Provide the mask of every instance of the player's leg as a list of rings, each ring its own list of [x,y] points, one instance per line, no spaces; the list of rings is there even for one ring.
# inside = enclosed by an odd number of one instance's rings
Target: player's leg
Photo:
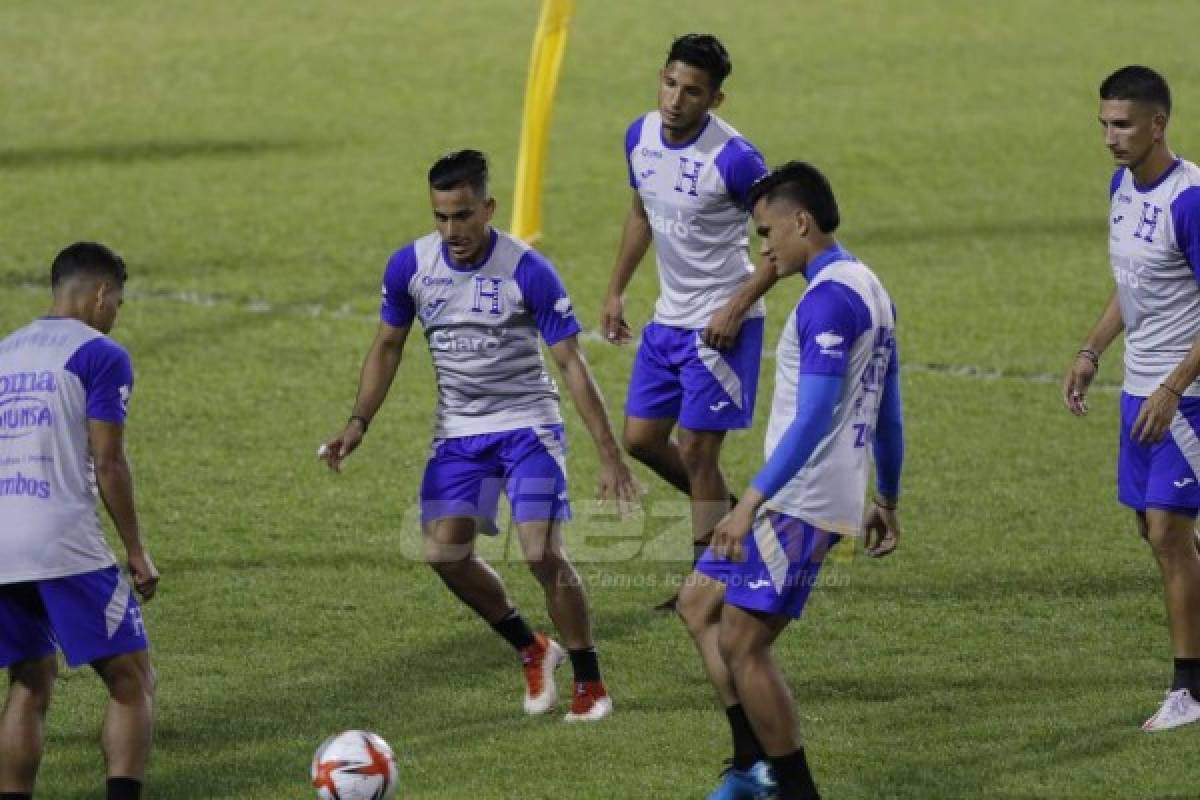
[[[1148,539],[1162,575],[1169,633],[1174,659],[1174,672],[1171,687],[1163,706],[1143,727],[1148,731],[1161,731],[1200,721],[1200,557],[1196,550],[1194,536],[1195,517],[1190,514],[1171,512],[1152,508],[1147,510]]]
[[[501,578],[490,565],[476,554],[474,546],[477,527],[477,519],[469,517],[448,517],[429,521],[423,525],[424,535],[424,559],[452,593],[488,623],[494,625],[513,609]]]
[[[151,748],[154,723],[154,699],[156,676],[146,649],[96,660],[91,664],[104,682],[110,696],[103,723],[101,740],[107,766],[108,782],[108,800],[136,800],[140,795]]]
[[[52,629],[35,583],[0,585],[0,667],[7,667],[9,683],[5,704],[0,716],[0,798],[10,794],[14,800],[30,794],[33,789],[44,746],[44,722],[57,674],[57,658]]]
[[[690,484],[677,441],[671,436],[676,423],[676,418],[649,418],[626,416],[622,434],[623,447],[633,458],[649,468],[669,484],[684,494],[690,494]]]
[[[729,510],[729,490],[720,468],[720,455],[726,431],[699,431],[680,427],[680,451],[691,489],[691,523],[696,559],[701,555],[711,538],[711,534],[716,524]]]
[[[708,678],[716,692],[729,724],[732,741],[732,755],[729,767],[716,790],[709,796],[711,800],[733,800],[767,796],[774,786],[766,760],[766,754],[739,699],[731,674],[720,652],[719,638],[726,579],[737,572],[737,565],[727,561],[718,561],[707,552],[685,583],[679,595],[677,610],[694,642]]]
[[[137,599],[120,568],[115,565],[101,570],[39,582],[39,590],[56,638],[70,667],[91,664],[108,688],[109,699],[101,739],[108,769],[107,799],[112,800],[136,800],[140,797],[152,742],[155,678],[148,654],[150,645]]]
[[[624,447],[631,457],[645,465],[682,493],[688,493],[689,486],[678,448],[671,435],[680,411],[682,395],[678,365],[685,346],[681,330],[652,323],[644,327],[628,385],[622,438]]]
[[[747,716],[768,757],[776,783],[778,800],[818,800],[819,796],[796,732],[797,723],[792,693],[772,653],[772,645],[791,619],[787,615],[757,612],[726,605],[723,610],[720,628],[719,647]]]
[[[9,685],[5,705],[0,717],[0,797],[28,797],[32,794],[44,746],[44,724],[57,674],[57,655],[52,653],[41,658],[19,661],[8,666]]]

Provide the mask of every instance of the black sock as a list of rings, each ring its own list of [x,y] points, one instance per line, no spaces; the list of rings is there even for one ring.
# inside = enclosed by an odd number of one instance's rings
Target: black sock
[[[742,771],[747,770],[757,762],[766,758],[765,752],[755,734],[743,708],[739,703],[726,708],[726,712],[729,723],[733,741],[733,768]]]
[[[779,757],[769,757],[778,789],[778,800],[820,800],[816,787],[808,767],[803,747],[788,755]]]
[[[1200,700],[1200,658],[1174,658],[1174,675],[1171,690],[1188,689],[1196,699]]]
[[[599,682],[601,677],[597,653],[595,647],[568,650],[573,669],[575,682]]]
[[[143,782],[134,778],[122,777],[110,777],[107,781],[107,800],[140,800]]]
[[[32,793],[10,792],[0,792],[0,800],[31,800],[32,796]]]
[[[502,637],[509,642],[511,646],[519,652],[535,643],[535,638],[532,630],[517,610],[513,609],[503,618],[491,626]]]
[[[706,551],[711,543],[713,535],[713,531],[709,531],[699,540],[693,542],[694,554],[692,564],[693,569]]]

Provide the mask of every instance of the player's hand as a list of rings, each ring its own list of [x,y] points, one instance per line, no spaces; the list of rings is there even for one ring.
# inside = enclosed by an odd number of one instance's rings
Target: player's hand
[[[154,596],[160,577],[159,573],[148,553],[144,550],[128,553],[128,570],[134,588],[144,601],[148,601]]]
[[[873,558],[880,558],[890,554],[897,548],[900,531],[897,510],[884,508],[872,501],[864,519],[863,526],[864,549],[867,555]]]
[[[322,444],[318,450],[318,458],[324,461],[331,470],[340,473],[342,462],[358,447],[363,437],[363,431],[361,425],[352,419],[340,434]]]
[[[632,340],[632,330],[623,317],[624,301],[620,295],[609,295],[606,299],[601,317],[602,333],[605,340],[614,344],[625,344]]]
[[[619,513],[623,515],[633,512],[638,506],[644,489],[621,457],[617,456],[602,464],[597,480],[596,499],[601,502],[614,501]]]
[[[1177,411],[1181,397],[1161,385],[1150,397],[1145,400],[1131,429],[1131,438],[1142,444],[1156,443],[1163,439]]]
[[[745,561],[744,540],[752,529],[754,516],[753,511],[742,502],[735,507],[718,522],[714,529],[710,546],[716,558],[739,562]]]
[[[732,347],[735,342],[743,321],[743,313],[736,307],[736,303],[732,299],[715,312],[705,328],[701,334],[702,341],[710,347],[719,350],[726,350]]]
[[[1071,364],[1064,379],[1062,389],[1064,402],[1068,410],[1076,416],[1085,416],[1088,412],[1088,406],[1086,400],[1087,392],[1097,372],[1097,367],[1089,358],[1081,353],[1077,355]]]

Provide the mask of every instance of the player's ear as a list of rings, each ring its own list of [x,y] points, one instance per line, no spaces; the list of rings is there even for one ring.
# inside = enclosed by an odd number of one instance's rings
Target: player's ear
[[[1156,143],[1162,141],[1165,137],[1165,131],[1169,118],[1165,111],[1160,110],[1155,112],[1152,118],[1152,122],[1153,136]]]
[[[486,218],[490,221],[494,214],[496,207],[496,202],[494,196],[489,196],[485,202],[484,207]]]
[[[810,231],[810,226],[814,223],[811,215],[805,208],[798,207],[793,211],[798,234],[803,237],[807,237]]]
[[[717,109],[722,103],[725,97],[723,91],[719,90],[715,93],[710,109]]]

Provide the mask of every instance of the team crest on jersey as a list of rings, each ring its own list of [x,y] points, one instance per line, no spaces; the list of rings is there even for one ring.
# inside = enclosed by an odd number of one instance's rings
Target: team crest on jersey
[[[422,307],[421,314],[422,320],[429,321],[437,317],[446,306],[449,301],[445,298],[437,298],[428,302]]]

